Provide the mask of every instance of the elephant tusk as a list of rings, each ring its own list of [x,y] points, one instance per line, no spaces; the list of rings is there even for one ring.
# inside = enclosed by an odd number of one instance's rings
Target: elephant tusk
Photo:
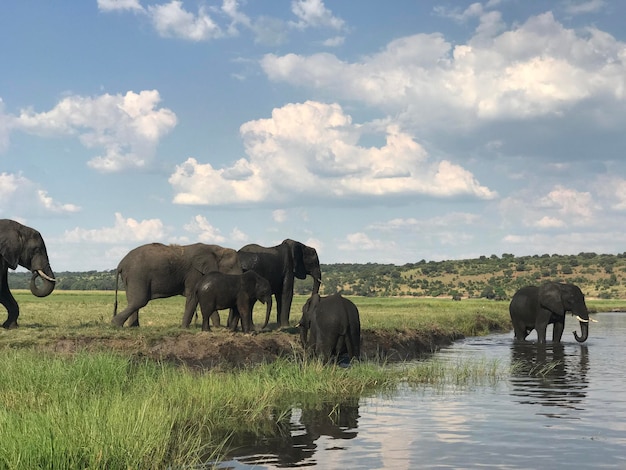
[[[579,322],[586,323],[593,322],[597,323],[599,321],[591,318],[588,319],[584,319],[577,315],[576,318]]]
[[[41,270],[36,270],[37,274],[44,279],[51,282],[56,282],[56,279],[51,277],[47,275]]]

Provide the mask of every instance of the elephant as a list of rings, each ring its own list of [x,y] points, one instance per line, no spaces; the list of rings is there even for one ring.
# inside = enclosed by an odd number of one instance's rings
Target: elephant
[[[7,309],[8,317],[2,326],[6,329],[18,328],[19,306],[9,289],[8,280],[8,268],[15,270],[19,264],[33,273],[30,283],[30,289],[33,295],[40,297],[45,297],[51,294],[56,285],[55,275],[51,268],[44,240],[38,231],[13,220],[7,219],[0,219],[0,303]],[[41,279],[43,283],[41,286],[37,285],[37,279]]]
[[[355,304],[337,293],[322,298],[319,294],[314,294],[307,300],[302,309],[302,317],[299,324],[301,342],[305,350],[311,348],[315,354],[327,362],[333,355],[338,357],[346,351],[349,359],[360,359],[360,350],[361,340],[359,312]]]
[[[573,284],[554,282],[546,282],[539,286],[528,286],[520,288],[514,295],[509,306],[509,310],[516,340],[523,341],[534,328],[537,332],[538,343],[542,344],[546,342],[546,329],[549,324],[553,324],[553,342],[560,342],[564,328],[565,314],[569,311],[579,320],[582,336],[574,331],[574,336],[577,342],[583,343],[588,339],[589,315],[583,294],[579,287]]]
[[[202,330],[209,331],[209,317],[218,310],[230,308],[233,316],[229,318],[228,325],[232,330],[236,330],[240,318],[244,334],[250,332],[253,327],[252,315],[254,305],[258,299],[266,305],[266,316],[264,328],[268,325],[272,304],[272,294],[269,282],[253,271],[248,271],[241,274],[226,274],[219,272],[212,272],[202,275],[190,297],[190,301],[199,303],[203,317]]]
[[[170,297],[181,294],[187,298],[182,323],[182,327],[189,327],[193,315],[197,306],[197,301],[192,300],[190,295],[203,275],[212,271],[218,271],[228,274],[242,274],[236,250],[215,245],[199,243],[187,245],[166,245],[159,243],[151,243],[134,248],[121,260],[117,268],[115,286],[115,303],[112,322],[115,326],[122,326],[131,316],[130,326],[139,326],[138,311],[153,299]],[[126,294],[128,305],[123,311],[117,314],[117,298],[118,284],[120,276],[126,287]]]
[[[238,251],[241,266],[244,271],[252,270],[269,281],[276,299],[277,321],[280,327],[285,327],[289,326],[290,311],[293,297],[294,278],[305,279],[308,274],[314,278],[313,294],[318,294],[321,282],[321,271],[317,251],[313,248],[291,239],[285,239],[279,246],[265,247],[255,244],[250,244],[243,247]]]

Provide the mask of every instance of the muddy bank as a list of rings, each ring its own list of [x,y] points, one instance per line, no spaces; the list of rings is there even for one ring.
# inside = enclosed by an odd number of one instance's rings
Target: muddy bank
[[[208,369],[216,367],[233,367],[248,366],[263,362],[271,362],[280,357],[301,357],[302,349],[296,328],[249,335],[230,332],[223,328],[209,332],[183,332],[154,341],[139,337],[134,338],[86,337],[62,338],[42,347],[47,351],[70,354],[80,351],[114,351],[134,357],[169,362],[197,369]],[[367,359],[383,359],[389,361],[401,361],[419,357],[433,352],[443,346],[451,344],[454,340],[462,338],[462,335],[447,335],[437,331],[404,330],[400,331],[380,331],[362,330],[362,358]]]

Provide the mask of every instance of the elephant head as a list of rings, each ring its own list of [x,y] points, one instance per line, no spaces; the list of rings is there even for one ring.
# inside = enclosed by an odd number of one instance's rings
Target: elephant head
[[[321,298],[318,293],[313,293],[309,299],[308,298],[302,308],[302,316],[297,326],[299,327],[302,346],[306,348],[307,346],[309,330],[311,329],[311,319],[319,305]]]
[[[540,305],[557,315],[564,316],[569,311],[579,320],[582,336],[579,336],[577,332],[574,332],[575,340],[581,343],[586,341],[588,337],[589,313],[585,302],[584,295],[578,286],[571,284],[551,282],[540,285],[538,294]]]
[[[287,244],[290,248],[294,265],[294,274],[297,279],[305,279],[308,274],[314,278],[314,284],[312,293],[317,294],[319,291],[321,283],[321,270],[317,251],[313,248],[296,241],[287,239],[282,242]]]
[[[5,219],[0,221],[0,256],[9,268],[14,269],[19,265],[33,272],[33,276],[30,283],[30,290],[36,297],[45,297],[53,291],[56,284],[56,280],[50,265],[44,240],[38,231],[12,220]],[[43,281],[41,286],[36,285],[39,278]]]

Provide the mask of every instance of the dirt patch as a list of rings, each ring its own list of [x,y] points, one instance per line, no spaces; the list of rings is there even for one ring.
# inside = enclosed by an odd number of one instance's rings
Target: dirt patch
[[[124,338],[100,337],[81,337],[63,338],[41,347],[47,351],[63,354],[72,354],[78,351],[114,351],[134,357],[164,361],[199,369],[208,369],[216,367],[238,367],[273,361],[280,357],[290,357],[301,356],[302,350],[297,330],[293,328],[278,331],[262,332],[254,335],[244,334],[240,332],[233,333],[224,328],[214,329],[210,332],[186,332],[150,341],[142,337]],[[419,357],[433,352],[445,345],[449,345],[461,336],[449,336],[436,331],[424,332],[416,330],[389,331],[385,330],[373,331],[365,329],[362,333],[362,358],[367,359],[383,359],[389,361],[399,361]]]

